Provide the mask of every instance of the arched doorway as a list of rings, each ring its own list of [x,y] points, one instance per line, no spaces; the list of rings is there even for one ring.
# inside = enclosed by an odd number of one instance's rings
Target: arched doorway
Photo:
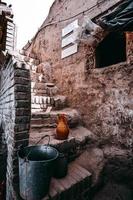
[[[98,46],[96,49],[96,68],[100,68],[115,64],[126,61],[126,37],[124,32],[112,32],[108,34],[104,39]]]

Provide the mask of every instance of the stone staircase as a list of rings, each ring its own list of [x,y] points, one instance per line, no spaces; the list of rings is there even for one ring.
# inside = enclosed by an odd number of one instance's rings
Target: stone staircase
[[[91,175],[89,171],[82,167],[73,160],[78,157],[88,146],[93,144],[95,140],[94,136],[89,130],[82,126],[82,122],[81,117],[77,110],[66,107],[68,105],[61,100],[66,98],[61,96],[61,98],[56,96],[57,97],[52,97],[54,100],[51,106],[52,110],[49,112],[44,111],[38,112],[33,112],[31,120],[30,139],[30,145],[35,145],[37,141],[39,141],[45,135],[50,135],[50,145],[56,148],[61,152],[63,152],[68,159],[69,164],[67,176],[61,179],[52,178],[50,186],[49,193],[43,200],[68,200],[66,199],[73,200],[89,200],[90,198],[91,179]],[[67,140],[58,140],[55,138],[55,134],[57,119],[57,115],[62,113],[67,117],[69,128],[70,126],[70,132],[69,136]],[[43,138],[39,144],[42,145],[49,143],[46,138]]]
[[[72,128],[76,127],[77,125],[81,123],[81,119],[79,113],[78,114],[77,110],[69,108],[64,108],[66,109],[57,110],[53,110],[48,113],[46,112],[40,112],[34,113],[32,114],[31,123],[31,128],[55,128],[57,123],[57,118],[58,114],[65,114],[66,117],[68,122],[69,127]]]
[[[75,163],[74,159],[80,155],[87,147],[95,142],[95,138],[92,132],[82,126],[82,120],[80,115],[78,111],[69,107],[68,106],[67,98],[64,96],[58,94],[59,92],[57,87],[52,83],[46,82],[42,77],[41,73],[35,72],[35,70],[31,70],[31,76],[32,80],[31,87],[31,95],[32,99],[31,112],[31,125],[30,132],[29,145],[34,145],[41,139],[39,144],[43,145],[48,143],[47,139],[42,139],[44,135],[50,135],[50,140],[49,144],[57,149],[61,152],[63,152],[68,159],[69,164],[67,176],[62,179],[58,179],[52,178],[49,193],[43,200],[68,200],[66,199],[73,200],[89,200],[89,194],[91,183],[91,176],[90,172],[85,169],[78,164]],[[65,114],[68,121],[68,124],[70,128],[70,132],[69,136],[67,140],[57,140],[55,137],[55,130],[57,122],[57,118],[58,114]]]

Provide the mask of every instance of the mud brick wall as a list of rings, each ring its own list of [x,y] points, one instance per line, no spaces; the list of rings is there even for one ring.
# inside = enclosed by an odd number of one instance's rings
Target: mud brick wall
[[[127,61],[129,64],[133,63],[133,32],[128,32],[126,33],[127,43]]]
[[[78,2],[73,0],[64,0],[60,1],[56,0],[53,4],[47,18],[43,24],[44,28],[41,28],[36,35],[33,41],[28,48],[25,46],[25,54],[39,60],[40,62],[39,66],[49,62],[52,74],[51,79],[56,84],[59,89],[60,94],[67,96],[70,106],[78,109],[82,116],[85,126],[102,140],[130,147],[133,145],[133,138],[132,133],[133,121],[132,102],[133,94],[131,89],[132,85],[133,68],[132,61],[132,54],[133,44],[132,33],[128,33],[126,39],[127,44],[125,47],[127,51],[127,58],[125,63],[119,63],[115,65],[104,68],[96,68],[96,47],[90,46],[80,43],[79,45],[78,52],[61,60],[61,30],[77,18],[80,26],[83,22],[84,14],[93,19],[99,19],[99,17],[105,14],[118,5],[122,1],[95,1],[79,0]],[[86,12],[71,19],[55,24],[47,26],[47,23],[69,18],[75,14],[75,15],[81,11],[85,10],[91,8]],[[96,45],[100,44],[100,42]]]
[[[26,69],[24,63],[17,61],[13,56],[9,55],[7,56],[5,65],[1,68],[0,73],[0,140],[1,138],[0,145],[1,149],[0,150],[3,154],[3,144],[5,148],[4,151],[7,151],[7,159],[5,162],[7,163],[6,172],[6,199],[16,199],[14,191],[15,184],[19,185],[18,184],[18,168],[17,151],[19,146],[22,145],[26,146],[28,143],[28,133],[30,125],[30,115],[31,100],[30,95],[31,97],[30,90],[30,77],[29,70]],[[0,162],[1,164],[1,159]]]

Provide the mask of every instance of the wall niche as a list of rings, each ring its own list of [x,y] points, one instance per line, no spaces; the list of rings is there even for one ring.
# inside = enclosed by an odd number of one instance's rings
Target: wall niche
[[[97,47],[95,52],[96,62],[96,68],[101,68],[105,67],[122,62],[125,62],[126,60],[126,37],[124,32],[112,32],[108,34]]]

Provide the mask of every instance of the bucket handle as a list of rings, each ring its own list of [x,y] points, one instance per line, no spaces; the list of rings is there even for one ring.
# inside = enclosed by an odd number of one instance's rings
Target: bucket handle
[[[49,147],[50,140],[50,136],[49,135],[45,135],[41,137],[35,144],[36,145],[42,140],[46,137],[48,137],[48,144],[47,144]]]
[[[48,137],[48,141],[47,146],[49,146],[50,140],[50,136],[49,135],[45,135],[41,137],[35,144],[36,145],[42,140],[46,137]],[[25,157],[24,160],[24,162],[28,162],[28,157],[32,151],[32,148]]]

